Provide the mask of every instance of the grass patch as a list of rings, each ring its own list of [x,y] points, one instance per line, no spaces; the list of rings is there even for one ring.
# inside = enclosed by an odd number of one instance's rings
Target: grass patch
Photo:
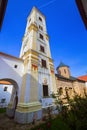
[[[67,124],[64,123],[60,117],[58,117],[54,119],[46,122],[45,123],[35,127],[36,128],[30,129],[33,130],[70,130],[70,129]]]
[[[0,113],[5,113],[6,112],[6,108],[0,108]]]

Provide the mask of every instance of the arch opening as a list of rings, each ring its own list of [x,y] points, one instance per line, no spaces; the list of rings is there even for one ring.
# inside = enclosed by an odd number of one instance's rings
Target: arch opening
[[[16,81],[12,79],[4,78],[5,79],[0,79],[0,90],[2,90],[2,93],[0,97],[0,107],[6,107],[6,112],[8,116],[14,118],[15,116],[15,112],[17,107],[18,101],[18,92],[19,88],[17,82]]]

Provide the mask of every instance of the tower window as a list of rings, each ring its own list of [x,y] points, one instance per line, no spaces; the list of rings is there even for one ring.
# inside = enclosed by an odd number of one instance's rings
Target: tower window
[[[14,64],[14,68],[17,68],[19,66],[15,65]]]
[[[4,90],[4,91],[8,91],[7,90],[8,87],[5,87]]]
[[[41,52],[45,52],[44,49],[44,47],[40,45],[40,50]]]
[[[46,60],[43,60],[42,58],[42,67],[46,68]]]
[[[40,17],[39,18],[39,19],[42,23],[42,18]]]
[[[43,39],[43,35],[41,34],[39,35],[40,39],[44,40]]]
[[[39,28],[42,32],[43,31],[43,27],[40,25],[39,24]]]
[[[48,85],[43,85],[43,95],[44,97],[48,96]]]

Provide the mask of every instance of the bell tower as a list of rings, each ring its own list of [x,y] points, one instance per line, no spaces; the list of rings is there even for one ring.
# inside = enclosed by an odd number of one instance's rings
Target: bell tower
[[[31,122],[32,122],[35,113],[37,115],[37,119],[41,119],[42,117],[42,109],[50,105],[53,105],[53,101],[51,96],[52,92],[56,92],[56,88],[55,77],[53,61],[51,57],[50,50],[49,41],[49,37],[47,33],[46,24],[46,19],[44,15],[35,7],[34,6],[28,18],[27,19],[27,23],[24,36],[22,41],[22,45],[20,53],[20,58],[24,60],[24,69],[22,81],[22,85],[20,95],[20,102],[17,107],[16,114],[20,116],[16,116],[16,120],[17,120],[22,123]],[[27,115],[27,119],[26,117]]]
[[[68,78],[70,78],[71,73],[70,75],[70,73],[69,66],[64,64],[63,62],[60,62],[59,66],[57,68],[57,73],[62,76]]]

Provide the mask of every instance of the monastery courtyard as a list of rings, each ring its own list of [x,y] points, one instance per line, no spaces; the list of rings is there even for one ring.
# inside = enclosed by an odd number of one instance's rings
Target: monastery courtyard
[[[37,121],[35,125],[31,124],[19,124],[15,122],[14,121],[14,120],[7,117],[5,113],[0,113],[0,130],[30,130],[30,129],[35,127],[35,126],[40,124],[42,121]]]

